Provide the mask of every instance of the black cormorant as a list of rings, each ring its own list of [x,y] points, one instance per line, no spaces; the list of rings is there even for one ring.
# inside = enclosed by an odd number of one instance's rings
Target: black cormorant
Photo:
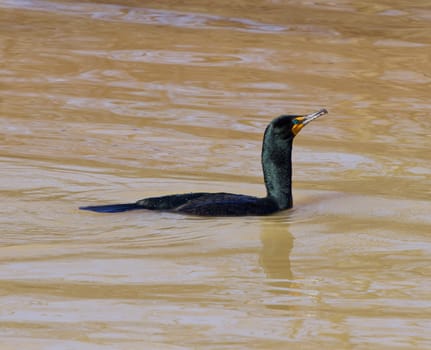
[[[265,130],[261,158],[267,195],[262,198],[246,195],[226,193],[211,193],[203,192],[168,195],[141,199],[134,203],[80,207],[80,209],[104,213],[110,213],[141,209],[164,211],[204,216],[234,216],[257,215],[268,215],[292,207],[292,166],[291,159],[293,139],[305,125],[323,115],[329,112],[325,109],[309,115],[283,115],[272,120]]]

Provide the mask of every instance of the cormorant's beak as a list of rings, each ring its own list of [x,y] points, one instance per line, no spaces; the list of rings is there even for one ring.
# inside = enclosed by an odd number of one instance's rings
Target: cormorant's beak
[[[328,113],[327,109],[322,109],[317,112],[304,116],[299,116],[292,120],[294,124],[292,128],[292,133],[296,136],[303,127],[312,121],[322,116],[323,115]]]

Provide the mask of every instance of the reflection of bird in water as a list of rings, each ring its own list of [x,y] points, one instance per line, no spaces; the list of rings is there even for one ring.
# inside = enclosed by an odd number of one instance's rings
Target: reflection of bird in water
[[[139,209],[157,210],[205,216],[234,216],[257,215],[267,215],[292,207],[292,196],[291,189],[292,173],[291,152],[294,138],[304,126],[313,120],[327,113],[326,108],[307,116],[291,115],[284,115],[274,119],[266,128],[263,141],[262,154],[262,165],[267,193],[266,197],[261,198],[252,196],[227,193],[208,193],[204,192],[169,195],[158,197],[145,198],[134,203],[80,207],[80,209],[106,213],[120,212]]]
[[[293,247],[293,237],[289,230],[289,225],[285,222],[277,220],[272,221],[265,221],[263,226],[261,235],[262,247],[260,254],[260,264],[264,270],[268,281],[268,284],[274,287],[288,287],[292,279],[292,274],[290,260],[290,254]]]

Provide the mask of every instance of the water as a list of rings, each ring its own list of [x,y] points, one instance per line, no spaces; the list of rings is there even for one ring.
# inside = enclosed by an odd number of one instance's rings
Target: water
[[[1,349],[202,349],[296,349],[424,349],[430,347],[431,274],[430,125],[429,111],[431,14],[428,2],[319,1],[177,2],[119,2],[4,1],[0,2],[0,49],[1,197],[3,201],[0,220],[0,339]],[[196,218],[167,213],[140,212],[106,215],[78,211],[77,206],[132,201],[148,196],[195,191],[220,191],[264,195],[260,162],[261,139],[265,126],[275,115],[309,113],[325,107],[331,113],[307,126],[294,141],[294,209],[268,217],[224,218]]]

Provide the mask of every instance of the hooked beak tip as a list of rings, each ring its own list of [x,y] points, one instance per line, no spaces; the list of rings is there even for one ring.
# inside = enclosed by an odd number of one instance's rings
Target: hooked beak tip
[[[320,110],[319,111],[306,116],[304,122],[303,120],[303,125],[305,125],[318,118],[328,113],[327,109],[324,108]]]

